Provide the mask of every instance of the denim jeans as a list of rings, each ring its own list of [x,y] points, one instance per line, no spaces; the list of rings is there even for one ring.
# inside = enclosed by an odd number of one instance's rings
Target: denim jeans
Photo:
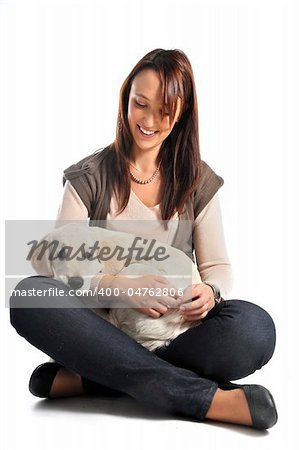
[[[235,299],[227,300],[213,308],[200,325],[189,329],[172,341],[168,347],[159,348],[152,352],[145,348],[123,332],[97,315],[92,309],[84,306],[80,297],[68,295],[69,288],[60,281],[42,276],[30,276],[19,282],[14,289],[45,289],[55,286],[65,291],[65,295],[58,298],[44,296],[36,298],[36,307],[24,308],[20,297],[10,297],[10,320],[17,333],[23,337],[31,344],[67,368],[81,375],[83,380],[98,388],[98,392],[119,395],[129,395],[145,405],[157,408],[165,412],[195,419],[200,421],[204,419],[218,387],[223,389],[230,388],[232,380],[243,378],[259,369],[269,361],[274,351],[276,340],[275,326],[271,317],[264,309],[251,302]]]

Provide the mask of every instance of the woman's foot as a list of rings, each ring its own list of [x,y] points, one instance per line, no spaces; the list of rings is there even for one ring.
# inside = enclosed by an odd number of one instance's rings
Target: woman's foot
[[[76,396],[85,394],[90,395],[100,395],[114,397],[126,396],[126,394],[122,392],[97,383],[78,374],[64,367],[60,364],[56,362],[47,362],[38,366],[33,372],[30,378],[29,385],[30,392],[34,395],[41,398],[54,398],[61,397]]]
[[[217,389],[216,393],[214,396],[207,414],[206,413],[206,418],[218,421],[220,421],[241,424],[245,425],[252,426],[252,420],[249,408],[244,391],[241,389],[225,390]]]
[[[270,392],[264,387],[260,385],[251,385],[238,385],[243,387],[230,390],[225,390],[217,389],[212,401],[206,417],[213,420],[233,423],[250,426],[262,430],[272,427],[277,422],[278,416],[274,400]]]
[[[81,376],[78,374],[70,370],[65,368],[58,369],[58,371],[53,381],[50,391],[49,396],[50,398],[61,397],[75,396],[84,394],[84,391],[82,387]]]
[[[38,366],[33,372],[30,378],[29,387],[30,392],[34,395],[41,398],[51,398],[60,397],[75,396],[84,394],[81,377],[80,375],[65,368],[61,364],[54,362],[47,362]]]

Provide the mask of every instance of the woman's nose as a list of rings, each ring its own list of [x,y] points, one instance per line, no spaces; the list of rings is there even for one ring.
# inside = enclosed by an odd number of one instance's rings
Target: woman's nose
[[[149,111],[145,112],[144,113],[144,118],[143,122],[145,127],[152,129],[157,129],[160,127],[158,126],[160,119],[160,117],[158,117],[158,114],[155,114]]]

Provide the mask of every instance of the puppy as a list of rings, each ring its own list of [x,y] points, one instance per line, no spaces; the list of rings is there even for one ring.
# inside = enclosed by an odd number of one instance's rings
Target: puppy
[[[70,287],[74,289],[88,290],[90,286],[90,280],[98,273],[114,275],[139,276],[150,274],[161,275],[182,292],[190,284],[202,282],[196,266],[184,252],[165,243],[154,240],[146,240],[133,234],[96,227],[92,227],[78,223],[68,223],[49,232],[38,244],[31,254],[31,264],[38,274],[61,280]],[[116,307],[104,308],[91,308],[97,314],[130,336],[150,351],[167,345],[179,335],[190,328],[199,325],[202,321],[187,321],[177,308],[169,310],[158,319],[154,319],[131,308],[124,304],[119,307],[119,300]],[[137,238],[139,239],[137,248],[143,248],[143,252],[149,254],[149,248],[156,257],[141,259],[138,251],[131,252],[130,257],[125,258],[125,253],[129,254],[129,249]],[[44,240],[49,244],[41,255],[41,245]],[[105,248],[110,249],[111,257],[103,258]],[[124,249],[121,259],[121,253],[117,254],[116,249]],[[160,257],[164,250],[164,256]]]

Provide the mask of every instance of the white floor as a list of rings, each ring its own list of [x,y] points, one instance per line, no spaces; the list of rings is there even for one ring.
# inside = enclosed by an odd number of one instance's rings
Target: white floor
[[[298,448],[298,418],[297,405],[298,395],[294,388],[297,378],[296,367],[288,362],[292,350],[282,338],[278,344],[274,357],[263,369],[241,381],[263,384],[270,389],[276,401],[279,415],[279,420],[276,426],[264,433],[247,427],[206,421],[200,423],[167,415],[156,410],[150,410],[129,397],[117,398],[83,397],[49,400],[39,399],[31,395],[28,389],[28,380],[33,369],[42,362],[47,361],[48,357],[33,347],[24,339],[19,336],[9,322],[8,309],[2,309],[1,320],[3,363],[1,374],[1,403],[2,413],[1,448],[5,450],[18,450],[22,448],[34,450],[72,449],[77,450],[97,448],[106,449],[116,448],[127,449],[161,449],[167,446],[173,450],[185,448],[244,450],[255,448],[261,450],[278,448],[293,449]]]

